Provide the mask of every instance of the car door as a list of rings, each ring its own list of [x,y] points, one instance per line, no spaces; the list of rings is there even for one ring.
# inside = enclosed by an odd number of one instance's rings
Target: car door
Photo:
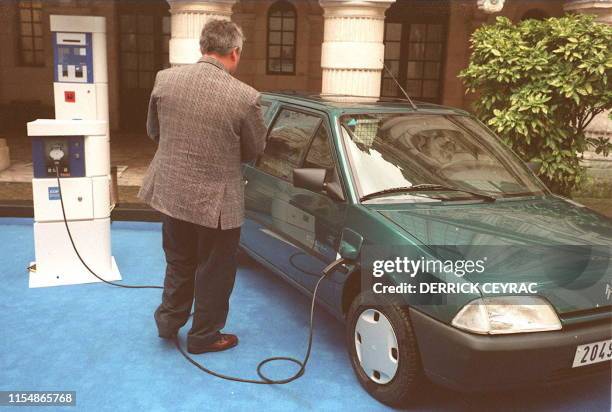
[[[245,169],[246,186],[245,193],[247,220],[243,236],[243,245],[276,267],[296,283],[311,291],[322,268],[336,258],[336,252],[346,207],[344,202],[332,200],[325,192],[318,193],[294,187],[292,181],[293,169],[303,167],[321,167],[334,170],[334,163],[330,145],[328,120],[324,113],[294,106],[282,105],[278,110],[269,131],[268,141],[265,152],[254,165],[248,165]],[[331,292],[322,290],[322,298],[327,301],[332,300]]]
[[[293,207],[300,211],[297,215],[303,218],[307,217],[313,220],[313,225],[309,226],[308,238],[313,240],[306,245],[304,252],[293,256],[289,265],[301,273],[301,283],[309,289],[313,288],[324,267],[337,259],[341,232],[344,225],[346,206],[346,201],[334,198],[324,191],[316,192],[310,190],[292,187],[291,194],[291,202]],[[342,187],[332,149],[328,120],[326,118],[320,125],[311,142],[301,167],[305,168],[326,169],[326,183],[337,183]]]

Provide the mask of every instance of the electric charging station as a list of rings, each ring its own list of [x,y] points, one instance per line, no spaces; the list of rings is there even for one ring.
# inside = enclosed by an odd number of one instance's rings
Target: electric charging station
[[[35,218],[34,229],[36,264],[36,271],[30,273],[29,287],[40,287],[99,282],[80,261],[73,250],[64,222],[57,177],[55,168],[59,167],[63,201],[65,206],[66,220],[81,255],[89,267],[106,280],[112,281],[121,279],[115,260],[111,255],[110,220],[110,177],[109,144],[107,132],[107,122],[82,120],[39,120],[28,123],[28,135],[32,137],[34,174],[33,185],[34,214]]]
[[[106,281],[122,280],[111,251],[110,222],[111,203],[110,146],[108,119],[108,97],[105,18],[90,16],[50,16],[54,55],[54,90],[56,119],[41,119],[28,123],[27,131],[32,140],[33,170],[34,234],[35,242],[36,270],[30,272],[29,284],[31,288],[96,282],[100,282],[80,260],[73,249],[66,225],[70,228],[73,240],[87,266]]]

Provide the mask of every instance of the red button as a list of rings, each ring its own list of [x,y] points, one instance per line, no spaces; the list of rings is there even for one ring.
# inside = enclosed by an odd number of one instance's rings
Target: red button
[[[64,92],[65,98],[65,102],[71,103],[75,103],[75,92],[73,91],[66,91]]]

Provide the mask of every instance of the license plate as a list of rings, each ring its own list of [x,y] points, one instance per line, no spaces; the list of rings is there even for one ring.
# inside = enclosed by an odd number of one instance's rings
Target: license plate
[[[575,355],[572,367],[578,367],[606,361],[612,360],[612,339],[609,340],[601,341],[578,346]]]

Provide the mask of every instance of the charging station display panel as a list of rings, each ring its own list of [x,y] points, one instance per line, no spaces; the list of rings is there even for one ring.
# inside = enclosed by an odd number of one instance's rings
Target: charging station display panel
[[[54,62],[55,82],[80,83],[93,83],[93,64],[92,33],[53,32],[54,56]]]
[[[56,137],[32,137],[32,154],[34,173],[34,178],[45,178],[56,177],[55,164],[55,158],[62,157],[59,161],[59,167],[60,177],[85,177],[84,136],[72,136],[66,137],[58,136]],[[57,155],[61,152],[61,156]]]

